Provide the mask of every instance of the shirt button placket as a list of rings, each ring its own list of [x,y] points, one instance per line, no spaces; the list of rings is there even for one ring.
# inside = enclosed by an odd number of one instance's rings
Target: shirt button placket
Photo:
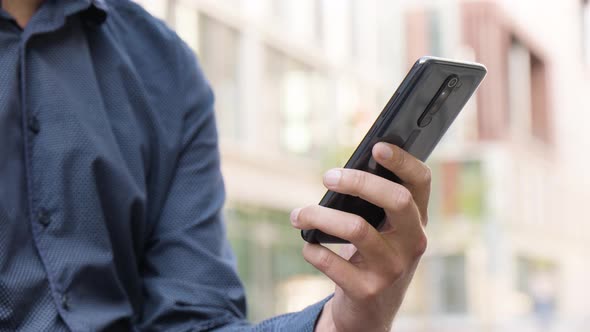
[[[50,243],[51,238],[41,239],[42,233],[37,231],[40,228],[47,228],[53,221],[50,213],[46,207],[37,205],[37,203],[42,201],[41,197],[33,197],[40,194],[38,188],[33,187],[34,183],[39,183],[35,180],[36,170],[42,169],[42,165],[35,165],[35,163],[43,163],[34,152],[34,141],[39,139],[39,135],[42,128],[40,119],[34,110],[36,108],[28,106],[28,98],[33,99],[39,96],[30,97],[31,89],[25,79],[27,70],[26,63],[26,41],[21,43],[20,56],[20,67],[22,75],[20,86],[22,92],[21,97],[22,114],[24,122],[24,126],[23,130],[27,131],[24,141],[26,154],[25,161],[25,165],[27,177],[27,190],[30,202],[30,221],[35,224],[33,231],[33,240],[37,247],[40,258],[47,272],[47,277],[55,304],[63,319],[65,320],[63,314],[71,310],[71,306],[69,297],[65,292],[61,293],[56,290],[63,289],[63,285],[60,285],[57,279],[60,269],[59,264],[49,259],[52,250],[51,245],[45,245],[41,251],[41,242]]]
[[[50,224],[51,220],[51,217],[47,210],[41,208],[38,213],[37,216],[37,220],[42,226],[46,227]]]
[[[40,124],[38,119],[36,116],[32,116],[29,120],[28,123],[28,127],[30,131],[34,134],[38,134],[40,131]]]
[[[69,298],[67,294],[63,294],[61,297],[61,305],[64,310],[68,310],[70,309]]]

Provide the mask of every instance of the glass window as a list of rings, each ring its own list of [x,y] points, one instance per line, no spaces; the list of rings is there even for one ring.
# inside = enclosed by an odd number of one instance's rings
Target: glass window
[[[464,255],[451,255],[447,256],[437,256],[426,258],[424,263],[428,266],[426,270],[429,275],[432,287],[431,310],[434,314],[461,314],[467,312],[466,282],[465,273],[465,259]]]
[[[512,136],[516,138],[527,139],[534,138],[545,143],[550,143],[551,135],[549,125],[547,94],[547,85],[546,70],[544,61],[521,42],[514,37],[508,53],[508,64],[509,76],[508,87],[509,103],[508,122],[512,132]]]
[[[509,95],[509,103],[508,122],[514,135],[529,138],[531,130],[531,69],[530,53],[527,47],[514,37],[508,53],[508,69],[509,79],[508,83]]]
[[[279,124],[279,130],[276,134],[280,143],[279,149],[292,153],[304,155],[311,153],[312,147],[311,112],[313,101],[311,88],[312,82],[312,73],[309,67],[295,61],[282,53],[267,47],[266,58],[266,87],[265,92],[268,104],[267,105],[269,117],[276,119]]]
[[[430,162],[429,165],[432,169],[433,177],[431,197],[430,202],[431,222],[436,222],[437,220],[452,221],[457,219],[475,222],[479,222],[485,213],[485,183],[482,172],[481,162],[477,161],[467,161],[461,162],[447,161],[445,162]]]
[[[204,71],[214,90],[216,97],[216,107],[217,121],[221,138],[237,139],[241,138],[240,117],[239,107],[240,101],[238,80],[239,64],[239,47],[240,35],[236,30],[211,17],[204,15],[200,15],[198,21],[199,36],[198,41],[199,57]]]
[[[474,220],[477,220],[484,215],[484,195],[485,191],[483,177],[481,167],[481,163],[478,161],[468,161],[461,164],[461,168],[460,183],[461,189],[458,197],[461,214]]]
[[[288,70],[283,78],[281,95],[283,96],[281,105],[282,125],[281,141],[285,149],[289,151],[302,154],[308,152],[311,146],[311,133],[309,123],[311,101],[308,80],[308,73],[301,67],[297,68],[297,64]]]

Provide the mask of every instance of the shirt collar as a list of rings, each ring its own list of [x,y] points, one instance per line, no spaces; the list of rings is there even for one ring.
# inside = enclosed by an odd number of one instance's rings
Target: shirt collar
[[[109,9],[104,0],[45,0],[48,1],[57,2],[57,4],[62,6],[65,16],[69,16],[79,12],[83,20],[88,23],[96,25],[100,25],[106,20]],[[7,19],[11,17],[4,11],[0,9],[0,18]],[[0,5],[2,4],[2,0],[0,0]]]
[[[82,19],[88,23],[98,25],[102,24],[106,20],[108,12],[108,7],[104,0],[62,0],[72,3],[71,7],[66,7],[66,15],[71,15],[78,11],[80,11]]]

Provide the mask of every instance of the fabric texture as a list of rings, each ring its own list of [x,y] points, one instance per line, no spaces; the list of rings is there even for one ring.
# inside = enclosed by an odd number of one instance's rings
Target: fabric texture
[[[213,107],[214,96],[191,51],[173,32],[134,3],[120,0],[46,0],[25,29],[21,30],[7,13],[0,11],[0,331],[203,331],[208,330],[239,331],[311,331],[326,299],[302,311],[273,318],[255,326],[245,321],[246,305],[243,287],[237,275],[233,255],[226,239],[221,212],[224,196]]]

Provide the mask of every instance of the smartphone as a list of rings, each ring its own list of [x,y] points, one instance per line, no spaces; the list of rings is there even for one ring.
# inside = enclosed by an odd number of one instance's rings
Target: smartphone
[[[377,163],[372,156],[372,149],[375,143],[382,141],[397,145],[420,160],[425,161],[485,77],[487,70],[483,64],[426,56],[417,60],[344,167],[366,171],[401,184],[400,178]],[[319,205],[359,215],[378,230],[385,220],[385,213],[383,209],[360,198],[327,190]],[[311,243],[347,243],[347,241],[315,229],[313,230],[303,230],[301,234],[304,240]]]

